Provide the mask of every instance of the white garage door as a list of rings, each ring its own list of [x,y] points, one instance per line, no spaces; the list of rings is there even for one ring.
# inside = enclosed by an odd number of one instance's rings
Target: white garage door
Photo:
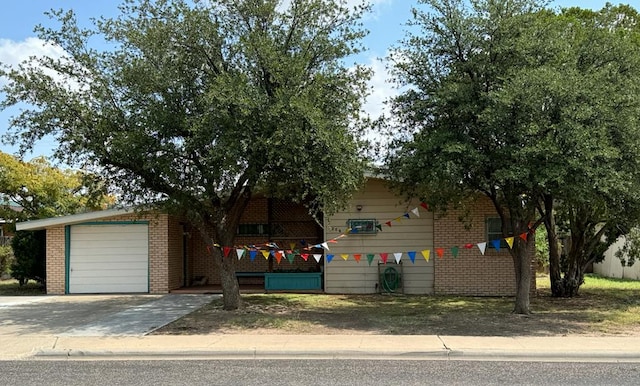
[[[148,224],[109,224],[107,225],[81,225],[71,226],[70,232],[69,259],[69,293],[122,293],[135,292],[144,293],[148,292]]]

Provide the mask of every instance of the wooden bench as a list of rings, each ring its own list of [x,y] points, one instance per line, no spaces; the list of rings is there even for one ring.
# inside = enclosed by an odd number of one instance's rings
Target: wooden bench
[[[236,280],[237,278],[239,285],[240,283],[240,279],[243,278],[264,278],[265,274],[265,272],[235,272]]]

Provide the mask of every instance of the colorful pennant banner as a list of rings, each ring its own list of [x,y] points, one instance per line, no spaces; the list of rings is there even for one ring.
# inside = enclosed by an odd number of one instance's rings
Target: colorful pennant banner
[[[290,250],[281,250],[276,243],[270,242],[265,244],[237,247],[221,246],[217,244],[208,245],[207,249],[211,254],[211,246],[222,249],[223,258],[228,258],[231,251],[235,249],[236,255],[239,261],[248,253],[250,260],[254,261],[258,253],[262,254],[265,259],[274,258],[279,265],[285,257],[293,265],[296,256],[300,256],[306,262],[311,254],[318,264],[322,258],[323,253],[306,253],[295,249],[297,243],[289,243]],[[462,248],[470,250],[477,247],[481,255],[485,255],[488,243],[499,253],[503,240],[511,250],[515,241],[515,235],[510,237],[482,242],[476,244],[470,243],[462,244]],[[337,244],[339,240],[357,232],[357,229],[349,229],[334,238],[315,245],[308,245],[304,239],[299,242],[305,250],[319,249],[330,252],[329,244]],[[394,222],[400,222],[404,219],[411,219],[411,213],[416,217],[420,217],[419,207],[428,210],[428,206],[425,202],[392,220],[383,223],[391,228]],[[400,263],[403,255],[407,254],[412,264],[415,264],[416,250],[392,252],[396,263]],[[380,262],[387,264],[390,252],[382,252],[380,253],[369,253],[365,255],[369,266],[373,263],[376,254],[380,256]],[[445,255],[445,248],[438,247],[433,249],[438,258],[442,259]],[[453,257],[458,258],[460,251],[460,246],[452,246],[449,250]],[[419,251],[425,260],[429,263],[431,250],[425,249]],[[355,261],[359,263],[362,259],[363,253],[352,254]],[[335,255],[327,253],[325,257],[328,264],[332,261]],[[528,238],[528,231],[517,236],[526,242]],[[348,261],[350,254],[340,254],[343,260]],[[382,231],[382,224],[375,224],[378,230]]]

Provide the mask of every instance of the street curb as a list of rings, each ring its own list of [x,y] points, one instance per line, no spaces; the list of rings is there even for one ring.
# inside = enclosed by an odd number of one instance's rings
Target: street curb
[[[586,361],[591,360],[596,361],[609,360],[613,361],[640,362],[640,355],[636,352],[612,351],[586,351],[578,352],[572,351],[568,352],[550,351],[528,351],[520,350],[516,351],[504,350],[452,350],[448,353],[450,358],[469,359],[479,358],[486,359],[503,360],[523,358],[538,361]]]
[[[106,350],[44,349],[35,353],[34,358],[103,358],[110,357],[143,358],[153,357],[157,358],[166,357],[236,359],[290,359],[323,359],[354,358],[388,360],[393,359],[447,359],[448,354],[446,350],[415,352],[342,350],[333,351],[321,350],[317,351],[303,350],[299,351],[291,350],[257,350],[253,349],[233,350],[152,350],[147,351],[143,350],[134,351],[130,350]]]
[[[58,359],[62,358],[77,359],[97,359],[116,358],[138,359],[151,358],[160,359],[164,358],[201,359],[298,359],[302,360],[317,359],[355,359],[378,360],[458,360],[511,361],[556,362],[568,362],[572,361],[583,362],[587,361],[626,362],[640,362],[640,354],[628,352],[568,352],[536,351],[532,352],[500,350],[447,350],[403,352],[399,351],[375,351],[341,350],[334,351],[322,350],[315,351],[305,350],[281,350],[277,351],[271,350],[244,349],[240,350],[147,350],[110,350],[44,349],[34,353],[34,358],[45,359]]]

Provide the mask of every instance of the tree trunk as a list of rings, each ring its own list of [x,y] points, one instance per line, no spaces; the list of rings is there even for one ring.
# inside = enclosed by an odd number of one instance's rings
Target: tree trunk
[[[234,265],[235,259],[231,256],[224,258],[222,251],[219,249],[219,254],[221,259],[220,270],[220,276],[223,293],[223,310],[234,310],[242,307],[242,300],[240,294],[239,285],[235,273],[235,269]]]
[[[556,223],[553,208],[553,201],[551,196],[545,196],[545,208],[546,214],[544,222],[547,233],[547,239],[549,251],[549,270],[551,290],[552,296],[557,297],[563,296],[563,289],[560,260],[560,249],[556,229]]]
[[[233,245],[233,235],[230,231],[225,231],[224,234],[220,234],[219,237],[221,247],[217,248],[214,248],[214,259],[219,272],[220,272],[220,278],[223,295],[223,310],[234,310],[240,308],[242,305],[238,281],[235,275],[235,259],[231,255],[224,257],[223,247]]]
[[[514,264],[516,279],[516,293],[515,306],[513,312],[516,314],[530,314],[530,292],[532,275],[531,264],[531,259],[528,252],[530,241],[526,241],[519,239],[515,241],[512,253]]]

